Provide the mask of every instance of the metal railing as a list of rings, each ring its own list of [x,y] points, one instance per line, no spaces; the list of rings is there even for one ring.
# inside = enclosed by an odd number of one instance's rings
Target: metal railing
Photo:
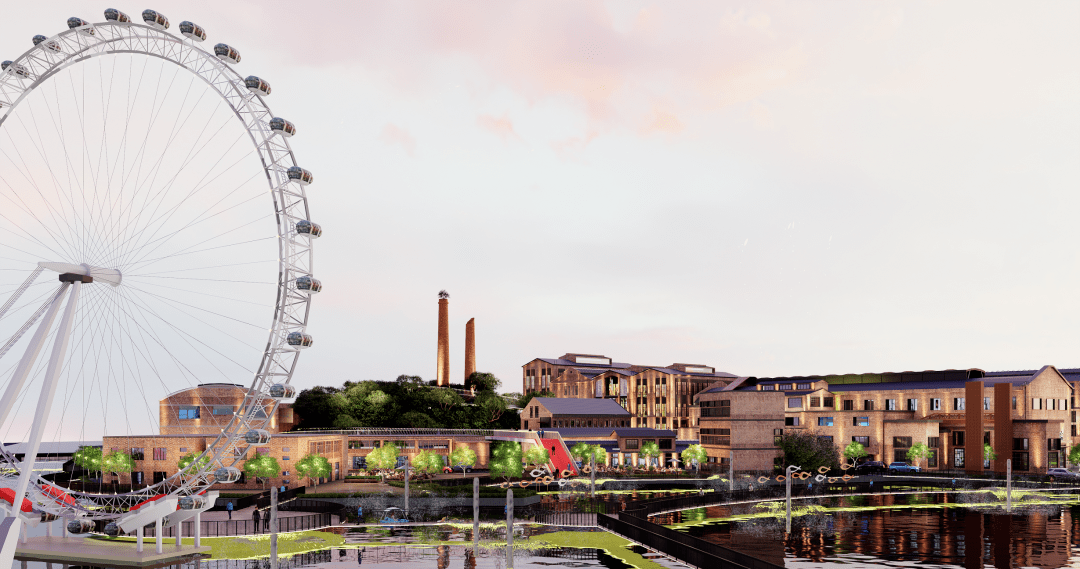
[[[289,432],[294,433],[310,433],[322,435],[374,436],[421,436],[438,435],[451,436],[455,435],[462,436],[490,436],[494,435],[494,430],[482,429],[454,429],[432,428],[360,428],[356,429],[297,429]]]
[[[240,536],[269,533],[269,521],[257,523],[253,520],[211,520],[199,522],[202,537],[232,536]],[[279,532],[288,532],[309,530],[333,526],[332,513],[314,513],[307,515],[291,516],[278,518]],[[181,522],[183,535],[189,537],[194,535],[194,521]],[[163,528],[162,537],[175,537],[176,527]],[[146,528],[144,535],[148,537],[156,537],[155,528]]]
[[[782,567],[692,536],[688,534],[653,524],[645,520],[631,516],[614,517],[603,514],[596,514],[598,525],[606,530],[619,535],[676,559],[696,567],[714,569],[782,569]]]

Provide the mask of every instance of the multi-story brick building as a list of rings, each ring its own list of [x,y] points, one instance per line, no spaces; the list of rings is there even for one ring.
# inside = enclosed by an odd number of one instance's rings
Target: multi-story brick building
[[[780,454],[774,440],[783,433],[784,424],[783,407],[785,394],[774,391],[730,391],[719,385],[703,392],[696,397],[700,412],[700,442],[708,453],[708,467],[726,470],[731,467],[741,471],[770,472],[773,468],[774,459]]]
[[[521,429],[532,430],[559,428],[630,427],[630,413],[614,401],[605,399],[597,400],[588,400],[534,397],[521,412]]]
[[[653,366],[614,362],[607,356],[569,353],[557,358],[536,358],[523,366],[523,392],[527,394],[546,390],[561,398],[599,398],[614,400],[631,414],[631,426],[675,430],[679,439],[697,439],[697,416],[693,401],[694,396],[719,381],[729,382],[736,379],[735,375],[717,371],[711,366],[690,364],[672,364],[668,366]]]
[[[1080,381],[1080,370],[1062,370],[1047,365],[1038,371],[1008,372],[985,372],[979,369],[845,375],[744,378],[698,397],[702,401],[728,401],[732,416],[743,413],[737,407],[746,403],[757,413],[756,403],[735,399],[740,392],[770,392],[778,394],[785,429],[811,429],[832,440],[842,449],[852,440],[862,443],[872,458],[886,462],[905,461],[907,452],[916,443],[928,444],[932,455],[921,466],[932,469],[992,470],[1004,473],[1006,459],[1012,459],[1014,472],[1044,473],[1047,468],[1065,465],[1066,450],[1077,437],[1074,391]],[[991,445],[997,458],[992,461],[983,458],[984,443]]]
[[[640,457],[640,450],[647,443],[656,442],[660,454],[651,460],[651,466],[671,466],[680,453],[689,445],[686,441],[676,441],[674,431],[642,428],[562,427],[549,429],[559,433],[567,445],[571,447],[582,442],[601,446],[608,455],[608,465],[613,466],[648,466],[645,458]]]

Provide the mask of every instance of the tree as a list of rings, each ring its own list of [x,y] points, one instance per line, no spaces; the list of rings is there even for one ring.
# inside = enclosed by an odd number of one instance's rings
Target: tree
[[[295,464],[295,469],[299,475],[307,477],[312,480],[317,490],[318,478],[329,477],[331,474],[331,467],[327,458],[317,454],[307,454]]]
[[[574,445],[570,450],[570,455],[587,464],[591,458],[595,459],[595,464],[605,464],[607,452],[600,445],[596,445],[580,442]]]
[[[539,397],[543,398],[556,397],[556,395],[549,390],[545,389],[544,390],[525,394],[518,399],[517,407],[524,409],[534,397]]]
[[[455,468],[461,468],[464,477],[466,468],[471,468],[475,465],[477,458],[476,453],[471,449],[467,447],[457,447],[450,455],[450,464]]]
[[[930,448],[924,443],[919,442],[914,444],[908,451],[906,455],[907,459],[915,466],[919,466],[920,461],[929,457],[931,452]]]
[[[244,462],[242,469],[247,475],[257,478],[262,478],[265,488],[265,482],[270,478],[275,477],[280,470],[277,460],[268,454],[254,456],[255,457]]]
[[[374,449],[366,456],[366,463],[371,467],[378,470],[388,471],[396,468],[400,450],[396,445],[388,444],[378,448]]]
[[[984,462],[987,461],[992,461],[996,459],[996,453],[990,444],[984,442],[983,458]]]
[[[90,472],[99,472],[99,493],[101,490],[101,483],[103,463],[103,452],[101,447],[81,446],[77,450],[73,457],[75,465]]]
[[[440,472],[444,466],[442,455],[431,450],[422,450],[415,455],[411,461],[411,465],[412,469],[421,474],[434,474]]]
[[[130,473],[135,469],[135,465],[133,457],[128,453],[119,450],[115,450],[104,455],[102,459],[102,470],[105,472],[110,472],[118,475]]]
[[[639,453],[639,457],[645,459],[647,465],[651,470],[652,466],[651,459],[658,457],[660,454],[658,444],[654,441],[647,441],[640,446]]]
[[[501,381],[497,377],[490,373],[474,372],[465,380],[465,388],[467,389],[474,385],[478,394],[482,392],[489,391],[494,393],[501,385]]]
[[[696,470],[700,471],[700,465],[706,462],[708,457],[706,449],[701,444],[695,444],[687,447],[680,455],[684,464],[690,463],[694,465]]]
[[[812,430],[785,430],[784,434],[779,437],[779,448],[783,455],[777,458],[777,465],[782,470],[791,465],[798,466],[805,472],[816,472],[822,465],[837,471],[840,466],[840,452],[836,445],[829,439]]]
[[[522,451],[520,443],[509,441],[499,441],[494,447],[491,454],[489,469],[490,476],[495,477],[499,476],[506,479],[522,477]]]
[[[498,421],[501,416],[506,412],[507,408],[506,402],[504,398],[493,391],[485,391],[478,394],[475,399],[476,404],[484,411],[484,415],[489,423]]]
[[[445,387],[433,389],[429,397],[432,402],[444,411],[449,411],[450,409],[464,404],[464,399],[456,391]]]
[[[541,446],[533,446],[524,452],[524,461],[534,469],[547,464],[550,460],[550,455],[549,451]]]
[[[1067,460],[1070,464],[1076,465],[1080,465],[1080,445],[1075,445],[1069,448]]]
[[[178,466],[179,470],[184,471],[189,474],[193,474],[204,469],[209,462],[210,458],[207,454],[203,454],[196,463],[197,454],[192,452],[182,456],[178,462]]]
[[[302,390],[292,405],[293,410],[301,420],[300,424],[305,429],[334,428],[336,419],[339,412],[333,401],[333,395],[341,390],[331,387],[317,386],[313,388]]]
[[[866,457],[868,454],[862,444],[856,441],[851,441],[845,448],[842,454],[844,458],[851,461],[851,465],[855,466],[859,459]]]

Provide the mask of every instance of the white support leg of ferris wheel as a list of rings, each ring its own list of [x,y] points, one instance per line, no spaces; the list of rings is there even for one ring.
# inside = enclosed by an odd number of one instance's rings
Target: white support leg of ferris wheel
[[[15,514],[11,530],[18,531],[23,524],[21,509],[22,501],[26,493],[40,446],[43,430],[54,399],[59,376],[67,349],[82,282],[76,281],[61,287],[60,296],[71,286],[71,291],[64,315],[54,338],[53,349],[45,374],[28,443],[20,469],[20,474],[14,495],[14,503],[12,509]],[[3,549],[0,553],[0,567],[10,567],[15,553],[15,546],[9,546],[12,540],[4,540]],[[46,331],[60,303],[56,301],[50,309],[50,317],[42,325]],[[27,356],[31,351],[40,352],[40,345],[32,345],[27,350]],[[35,338],[39,335],[45,338],[40,326]],[[25,361],[19,361],[21,367]]]
[[[57,291],[49,302],[48,310],[38,327],[17,367],[12,375],[4,394],[0,400],[0,425],[5,422],[21,391],[24,383],[33,365],[37,360],[57,314],[63,296],[70,284],[64,283]]]

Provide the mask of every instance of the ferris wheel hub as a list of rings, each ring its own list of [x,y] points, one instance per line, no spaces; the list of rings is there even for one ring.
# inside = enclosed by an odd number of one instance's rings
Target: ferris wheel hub
[[[117,269],[111,269],[93,266],[86,264],[76,264],[61,262],[38,262],[39,267],[60,273],[62,277],[66,275],[78,275],[90,277],[93,280],[84,282],[91,282],[98,281],[107,283],[114,287],[120,286],[122,279],[122,273]]]

